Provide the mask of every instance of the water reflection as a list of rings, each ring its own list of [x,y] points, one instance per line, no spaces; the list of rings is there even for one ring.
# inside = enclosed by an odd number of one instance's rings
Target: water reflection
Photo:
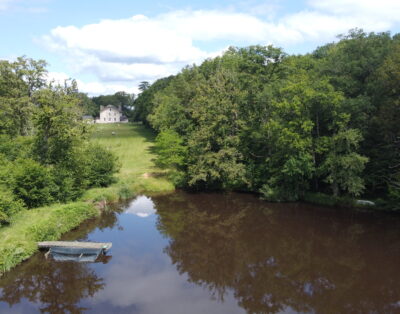
[[[183,313],[292,313],[296,312],[327,313],[389,313],[400,312],[400,221],[398,217],[353,212],[346,210],[331,210],[297,204],[270,204],[260,201],[254,196],[242,194],[188,194],[180,193],[150,198],[142,196],[126,203],[66,235],[63,240],[86,240],[102,242],[113,241],[112,256],[100,263],[86,264],[45,260],[42,254],[38,254],[0,279],[0,313],[66,313],[164,313],[168,314]]]
[[[93,307],[96,308],[96,313],[115,313],[115,309],[120,309],[120,313],[137,313],[146,314],[161,313],[165,314],[190,313],[211,313],[228,314],[243,313],[243,310],[237,307],[235,300],[232,294],[228,295],[225,303],[215,302],[209,298],[208,292],[193,285],[188,284],[186,275],[180,276],[170,262],[167,256],[161,260],[156,261],[150,256],[134,257],[124,256],[118,262],[107,269],[105,277],[107,284],[104,290],[100,291],[96,296]],[[107,307],[107,310],[101,310],[100,307]]]
[[[92,297],[105,286],[105,281],[88,264],[72,262],[58,262],[44,257],[44,252],[37,254],[13,270],[5,274],[0,281],[0,302],[6,302],[9,306],[8,312],[12,312],[11,308],[23,301],[28,300],[30,304],[23,304],[22,309],[15,311],[25,313],[37,313],[36,307],[42,313],[84,313],[88,308],[80,305],[80,300],[85,298]],[[114,227],[117,223],[116,212],[109,212],[96,219],[89,220],[83,225],[65,236],[62,240],[86,240],[89,233],[95,229],[101,230]],[[96,259],[98,263],[106,264],[111,260],[112,256],[103,256]],[[0,309],[0,312],[5,311]]]
[[[6,302],[11,306],[20,302],[23,298],[28,300],[33,303],[39,304],[39,310],[43,313],[80,313],[86,310],[87,308],[79,306],[79,301],[83,298],[92,297],[95,293],[104,288],[105,283],[99,276],[85,264],[70,262],[59,263],[44,260],[42,256],[36,256],[19,267],[18,274],[7,274],[0,283],[1,292],[0,301]]]
[[[159,216],[158,229],[171,241],[165,249],[180,273],[187,275],[189,281],[208,289],[213,297],[223,301],[227,290],[233,289],[239,305],[249,313],[279,313],[290,308],[298,312],[335,313],[375,313],[400,311],[399,224],[394,224],[391,219],[372,215],[303,208],[298,205],[267,205],[249,196],[233,194],[225,196],[192,195],[188,198],[183,195],[157,197],[155,201]]]
[[[133,214],[139,217],[144,218],[148,217],[156,213],[156,209],[155,209],[153,201],[148,197],[142,195],[137,197],[129,203],[125,210],[125,213],[129,214]]]

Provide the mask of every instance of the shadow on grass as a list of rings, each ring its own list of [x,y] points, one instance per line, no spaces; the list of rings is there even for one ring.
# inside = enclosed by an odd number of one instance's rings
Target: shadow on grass
[[[138,123],[130,123],[131,126],[135,133],[144,138],[146,142],[149,142],[154,143],[156,136],[157,135],[154,130],[153,130],[148,127]]]
[[[147,127],[142,124],[135,122],[136,123],[121,124],[123,123],[102,124],[98,124],[94,126],[94,131],[92,135],[92,139],[107,139],[120,138],[141,137],[147,142],[154,142],[156,134],[153,130]]]

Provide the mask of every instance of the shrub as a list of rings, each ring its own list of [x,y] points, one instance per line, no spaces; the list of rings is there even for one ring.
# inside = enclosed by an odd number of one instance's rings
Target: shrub
[[[132,189],[125,185],[124,185],[120,187],[118,191],[119,199],[121,200],[125,200],[131,198],[132,198],[136,195],[135,194],[132,190]]]
[[[337,207],[355,207],[356,205],[355,200],[349,196],[340,196],[342,197],[330,195],[322,193],[316,193],[308,192],[304,194],[303,200],[310,203],[326,206]]]
[[[57,188],[53,194],[53,198],[61,202],[67,202],[75,200],[82,195],[87,187],[87,180],[83,177],[85,177],[86,168],[83,166],[78,164],[74,167],[73,165],[60,164],[52,168],[52,176],[55,184]]]
[[[89,187],[105,187],[115,182],[114,174],[118,171],[120,167],[118,163],[117,158],[112,152],[99,145],[93,144],[89,144],[85,150],[86,160],[86,177]]]
[[[53,178],[49,169],[35,161],[30,159],[23,160],[16,160],[15,165],[12,187],[13,192],[17,198],[22,200],[28,208],[37,207],[51,203],[54,199],[52,198],[56,190],[57,192],[57,187],[54,183]]]
[[[22,201],[18,200],[15,199],[11,192],[3,190],[0,190],[0,226],[9,223],[12,216],[18,212],[24,209],[24,204]]]
[[[27,158],[30,156],[32,147],[32,138],[30,137],[23,136],[12,138],[6,135],[0,135],[0,153],[8,160],[13,161],[19,158]]]
[[[268,201],[273,202],[293,202],[298,200],[298,196],[290,191],[283,188],[276,187],[272,187],[265,183],[259,191],[261,194],[261,198]]]
[[[305,193],[304,197],[304,201],[315,204],[327,206],[335,206],[337,203],[337,201],[335,197],[327,194],[321,193],[314,193],[308,192],[310,193]]]

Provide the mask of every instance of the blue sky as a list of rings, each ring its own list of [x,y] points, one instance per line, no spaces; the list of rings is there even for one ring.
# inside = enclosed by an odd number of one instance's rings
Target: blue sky
[[[10,59],[23,55],[37,59],[41,58],[49,62],[49,78],[60,80],[70,77],[77,79],[80,90],[91,95],[111,93],[121,90],[136,92],[138,83],[144,80],[153,81],[158,78],[176,73],[186,64],[199,63],[206,58],[216,56],[229,46],[244,46],[254,44],[271,44],[281,47],[288,53],[303,53],[311,51],[318,46],[335,40],[337,35],[355,27],[377,32],[386,31],[397,33],[400,29],[400,0],[306,0],[302,1],[286,0],[199,1],[165,0],[156,1],[100,0],[63,1],[59,0],[0,0],[0,36],[1,40],[0,59]]]

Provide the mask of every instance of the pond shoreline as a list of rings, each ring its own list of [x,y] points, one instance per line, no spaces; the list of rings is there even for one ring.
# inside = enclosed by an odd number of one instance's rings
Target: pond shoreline
[[[141,193],[148,195],[156,195],[173,192],[175,188],[160,169],[155,168],[153,161],[154,156],[151,151],[154,140],[154,134],[143,126],[138,124],[128,124],[122,125],[99,125],[94,133],[93,140],[115,152],[121,161],[121,169],[116,183],[108,187],[91,189],[85,192],[81,198],[77,201],[66,204],[54,204],[50,206],[24,211],[13,217],[10,225],[0,229],[0,277],[6,272],[37,252],[36,242],[44,240],[59,240],[64,233],[76,228],[87,220],[100,215],[101,211],[106,210],[109,205],[129,199]],[[357,210],[381,213],[388,212],[374,207],[367,207],[347,206],[342,203],[327,204],[326,200],[334,200],[326,194],[321,203],[317,197],[302,200],[302,202],[334,208],[345,207]],[[246,192],[251,194],[255,192]]]
[[[144,177],[142,174],[161,171],[154,166],[152,159],[155,157],[150,150],[154,141],[154,133],[137,124],[111,124],[96,126],[91,140],[112,150],[119,158],[122,167],[117,176],[117,182],[108,187],[94,188],[87,191],[76,201],[65,204],[54,204],[47,206],[23,211],[13,216],[10,225],[0,228],[0,277],[6,272],[30,257],[38,251],[37,242],[47,240],[59,240],[63,234],[76,228],[89,219],[100,215],[101,211],[105,210],[108,205],[132,198],[139,193],[160,193],[173,191],[175,187],[163,176],[157,176]]]

